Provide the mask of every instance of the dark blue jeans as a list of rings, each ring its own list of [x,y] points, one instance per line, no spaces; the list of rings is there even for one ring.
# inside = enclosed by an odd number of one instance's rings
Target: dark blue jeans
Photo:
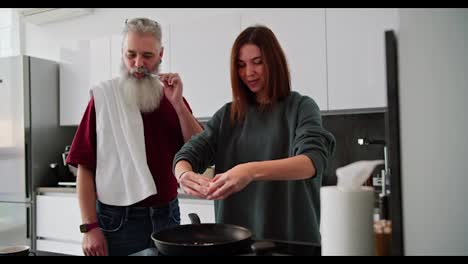
[[[151,238],[151,234],[160,230],[180,224],[180,212],[177,198],[166,205],[158,207],[131,207],[107,205],[97,201],[97,210],[99,225],[105,236],[107,241],[109,255],[114,256],[118,256],[129,255],[148,248],[155,246]]]

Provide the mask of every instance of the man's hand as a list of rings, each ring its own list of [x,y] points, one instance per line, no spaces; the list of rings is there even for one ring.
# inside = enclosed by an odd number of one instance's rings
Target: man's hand
[[[205,198],[208,191],[208,187],[210,183],[210,179],[209,179],[205,176],[196,173],[192,171],[186,171],[188,172],[184,172],[182,176],[178,179],[179,184],[184,191],[186,193],[192,196],[194,196],[200,198]]]
[[[165,73],[163,74],[159,74],[159,77],[162,83],[163,83],[163,87],[165,96],[176,110],[182,106],[183,102],[182,98],[183,90],[183,85],[182,81],[180,77],[177,73]]]
[[[253,174],[250,170],[247,164],[240,164],[227,171],[223,173],[218,174],[213,178],[207,193],[206,198],[209,199],[218,200],[227,198],[228,196],[241,190],[247,186],[253,179]]]
[[[85,256],[107,256],[108,254],[107,242],[102,232],[99,228],[95,228],[90,231],[89,232],[84,234],[83,239],[82,246]]]

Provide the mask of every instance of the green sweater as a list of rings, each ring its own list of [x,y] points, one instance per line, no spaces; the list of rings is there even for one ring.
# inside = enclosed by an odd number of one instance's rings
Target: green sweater
[[[256,239],[272,239],[321,243],[319,230],[320,218],[320,190],[322,179],[322,174],[327,165],[329,157],[333,154],[335,147],[335,137],[323,128],[319,108],[313,99],[292,91],[289,96],[277,103],[271,111],[260,111],[254,106],[248,107],[244,122],[233,127],[230,123],[230,115],[231,103],[224,105],[207,123],[204,131],[188,141],[176,155],[174,159],[174,165],[180,160],[187,160],[192,166],[194,171],[201,173],[209,166],[215,164],[215,173],[222,173],[239,164],[254,161],[276,160],[296,156],[302,154],[310,158],[316,169],[316,173],[314,177],[303,180],[279,181],[253,181],[243,189],[223,200],[215,201],[215,210],[216,222],[244,226],[252,231]]]

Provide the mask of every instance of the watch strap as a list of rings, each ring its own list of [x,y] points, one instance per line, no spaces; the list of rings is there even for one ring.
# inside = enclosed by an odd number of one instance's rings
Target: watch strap
[[[86,233],[99,226],[98,222],[96,222],[92,223],[84,224],[80,225],[80,229],[81,233]]]

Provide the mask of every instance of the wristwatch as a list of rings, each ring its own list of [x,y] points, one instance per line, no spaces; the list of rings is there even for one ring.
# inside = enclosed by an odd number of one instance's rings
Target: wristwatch
[[[93,223],[85,224],[80,225],[80,232],[82,233],[86,233],[99,226],[97,222]]]

